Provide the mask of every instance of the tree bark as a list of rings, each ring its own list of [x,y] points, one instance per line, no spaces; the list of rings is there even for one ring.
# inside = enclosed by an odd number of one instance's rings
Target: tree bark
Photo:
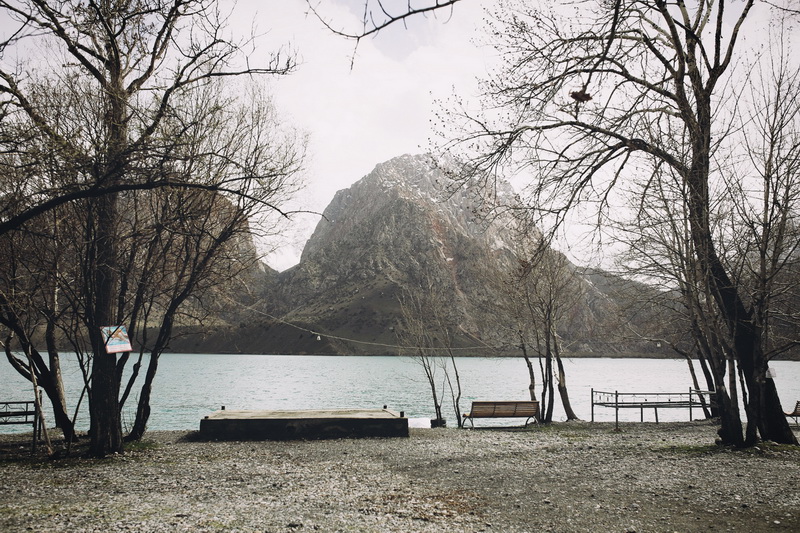
[[[535,373],[533,365],[527,352],[526,344],[522,338],[520,346],[522,350],[524,359],[525,360],[529,375],[529,385],[528,387],[531,401],[537,401],[536,393],[535,388]]]
[[[579,420],[579,417],[577,416],[572,408],[566,383],[566,376],[562,360],[561,359],[560,352],[557,348],[555,356],[558,372],[558,390],[560,395],[567,419],[568,420]]]
[[[90,455],[94,457],[102,457],[123,451],[123,444],[121,420],[119,409],[119,383],[116,377],[116,354],[106,354],[105,343],[101,327],[116,326],[113,314],[115,295],[115,257],[114,237],[110,229],[115,221],[115,209],[116,199],[109,195],[97,200],[98,210],[96,221],[97,238],[95,246],[96,270],[90,281],[89,296],[94,305],[89,321],[93,352],[90,398]]]

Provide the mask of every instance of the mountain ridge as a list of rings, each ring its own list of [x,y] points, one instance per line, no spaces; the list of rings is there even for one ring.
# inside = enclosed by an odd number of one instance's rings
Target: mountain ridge
[[[172,343],[172,351],[223,350],[226,345],[254,353],[295,353],[396,355],[401,352],[396,330],[402,318],[401,300],[435,286],[440,291],[454,330],[453,346],[462,355],[518,354],[517,341],[511,333],[514,317],[504,316],[501,303],[508,298],[503,280],[517,265],[515,236],[519,230],[513,217],[501,213],[487,218],[481,198],[468,189],[447,190],[447,178],[430,156],[406,154],[377,165],[370,173],[335,194],[304,248],[298,264],[282,272],[267,270],[251,282],[255,292],[246,310],[229,319],[229,325],[187,335]],[[564,328],[565,345],[572,346],[571,353],[617,353],[642,347],[606,344],[595,332],[609,330],[611,321],[602,325],[603,315],[617,312],[609,295],[596,291],[587,279],[583,282],[591,295],[573,314],[588,323]],[[500,183],[500,192],[509,203],[515,201],[511,185]]]

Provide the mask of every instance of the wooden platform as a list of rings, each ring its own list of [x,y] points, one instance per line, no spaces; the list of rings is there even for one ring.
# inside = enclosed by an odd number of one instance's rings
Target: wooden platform
[[[336,410],[265,410],[261,411],[221,410],[208,415],[200,421],[200,436],[205,439],[214,440],[279,440],[372,437],[409,437],[408,420],[403,414],[386,409],[338,409]]]

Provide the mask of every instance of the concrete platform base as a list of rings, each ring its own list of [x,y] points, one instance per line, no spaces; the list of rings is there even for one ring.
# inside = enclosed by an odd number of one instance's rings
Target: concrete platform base
[[[200,422],[200,437],[209,440],[279,440],[369,437],[409,437],[408,420],[403,414],[387,410],[346,409],[340,410],[249,411],[223,410],[217,411],[203,418]]]

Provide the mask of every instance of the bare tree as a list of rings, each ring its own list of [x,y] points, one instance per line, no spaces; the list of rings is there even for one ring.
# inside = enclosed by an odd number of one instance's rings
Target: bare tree
[[[571,407],[562,357],[562,339],[561,335],[578,305],[584,298],[583,283],[577,271],[564,255],[547,247],[546,242],[539,239],[533,247],[522,248],[516,271],[512,275],[510,299],[516,301],[515,308],[523,325],[519,329],[522,347],[531,378],[531,388],[534,380],[531,363],[528,356],[528,348],[532,347],[539,359],[542,382],[542,392],[543,422],[551,422],[555,400],[554,387],[555,383],[568,421],[579,419]]]
[[[797,271],[800,266],[800,246],[798,217],[800,213],[800,66],[790,58],[792,51],[788,46],[790,20],[775,26],[774,42],[769,57],[755,68],[749,79],[749,112],[740,114],[745,157],[725,182],[731,192],[726,226],[736,235],[731,246],[738,261],[730,268],[737,273],[737,281],[744,289],[749,306],[753,309],[753,320],[764,333],[761,339],[765,361],[796,347],[799,341],[793,333],[800,324],[792,297],[798,293]]]
[[[793,348],[797,344],[788,331],[796,331],[797,322],[792,316],[791,294],[796,293],[797,243],[795,223],[798,193],[797,153],[800,119],[797,97],[798,69],[788,65],[784,39],[778,37],[769,58],[754,67],[748,83],[748,90],[739,101],[737,130],[742,132],[739,149],[725,161],[727,171],[722,173],[725,192],[717,197],[711,209],[716,215],[712,220],[712,230],[727,251],[722,259],[750,309],[761,333],[760,340],[765,363],[775,356]],[[733,343],[697,262],[685,198],[689,196],[686,183],[673,173],[661,176],[651,185],[651,202],[637,201],[634,210],[636,215],[620,233],[636,234],[636,238],[630,242],[629,264],[636,272],[661,281],[680,295],[683,321],[675,331],[675,338],[689,330],[694,340],[693,351],[716,389],[718,404],[730,406],[722,411],[722,426],[742,433],[737,401],[737,375]],[[670,342],[674,349],[689,359],[691,351],[676,340]],[[755,438],[756,427],[751,416],[747,440]],[[776,36],[782,35],[781,24],[775,24]]]
[[[75,266],[79,262],[71,244],[82,240],[66,205],[52,210],[37,223],[29,223],[21,230],[0,234],[0,322],[8,331],[3,343],[8,361],[17,372],[28,380],[35,380],[50,400],[56,425],[61,428],[67,441],[74,438],[73,423],[67,409],[67,400],[61,377],[61,358],[58,340],[64,327],[71,329],[75,322],[76,312],[71,306],[71,294],[75,289]]]
[[[400,303],[402,318],[396,330],[404,351],[423,368],[432,396],[436,418],[431,424],[443,425],[442,403],[445,386],[449,392],[458,427],[462,427],[463,423],[460,406],[462,392],[460,378],[453,348],[455,329],[453,317],[448,313],[449,299],[441,287],[426,276],[421,287],[406,289],[401,296]]]
[[[271,146],[265,145],[235,161],[216,159],[214,152],[192,153],[185,146],[197,145],[206,125],[220,118],[220,110],[194,106],[217,79],[256,74],[285,74],[293,70],[293,60],[274,53],[264,67],[251,67],[244,53],[245,42],[236,42],[225,37],[225,17],[211,0],[145,0],[137,2],[14,0],[0,1],[0,14],[16,23],[1,46],[4,52],[0,70],[0,92],[2,96],[4,154],[16,155],[27,149],[6,132],[24,131],[46,145],[51,173],[35,170],[36,181],[4,181],[0,235],[56,207],[80,199],[86,199],[83,209],[84,248],[82,259],[81,311],[93,355],[90,382],[90,453],[98,457],[123,450],[119,408],[120,370],[118,358],[106,355],[101,327],[122,324],[128,318],[118,303],[120,297],[122,192],[172,187],[203,190],[254,201],[263,208],[278,210],[273,165],[269,164]],[[23,68],[10,62],[11,51],[36,46],[48,50],[48,56]],[[216,167],[227,170],[200,175],[194,171]],[[55,109],[62,100],[76,103],[74,108]],[[162,136],[166,131],[179,136],[171,139]],[[256,160],[248,159],[253,153],[261,156]]]
[[[731,347],[750,393],[748,415],[763,439],[796,444],[782,410],[775,385],[768,373],[762,342],[764,331],[740,284],[733,279],[724,257],[727,250],[713,230],[714,200],[720,178],[713,161],[729,130],[723,111],[737,61],[747,52],[739,36],[750,23],[754,0],[729,5],[725,1],[693,4],[655,0],[612,0],[571,12],[568,20],[549,7],[540,9],[505,1],[498,9],[491,31],[507,63],[485,84],[487,114],[459,112],[464,129],[453,134],[457,140],[442,148],[468,161],[454,177],[470,184],[480,179],[490,192],[494,176],[511,168],[533,171],[526,199],[549,227],[559,227],[578,205],[594,205],[601,223],[619,194],[646,198],[665,168],[684,183],[686,213],[697,267],[717,311],[731,338]],[[721,435],[723,442],[738,445],[753,444],[752,436],[725,430]]]
[[[686,196],[684,181],[675,176],[662,176],[652,186],[652,197],[650,202],[634,201],[631,210],[635,215],[622,227],[617,228],[618,236],[627,243],[627,251],[619,258],[626,274],[635,278],[643,278],[648,285],[660,287],[658,291],[643,301],[636,295],[629,296],[637,307],[655,306],[660,311],[648,320],[628,326],[635,334],[652,342],[663,342],[686,359],[696,389],[700,389],[693,363],[695,358],[699,361],[708,390],[715,390],[715,405],[725,407],[712,409],[720,417],[723,433],[742,434],[733,351],[724,325],[696,259],[691,238],[691,227],[684,200]]]

